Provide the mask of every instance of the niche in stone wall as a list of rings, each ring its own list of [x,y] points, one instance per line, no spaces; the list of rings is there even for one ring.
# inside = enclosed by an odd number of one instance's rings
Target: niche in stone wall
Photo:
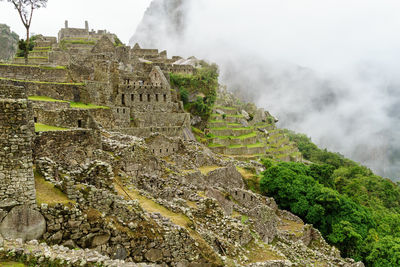
[[[165,103],[167,100],[167,95],[165,93],[163,96],[164,100]]]
[[[78,128],[82,128],[82,120],[78,120]]]
[[[121,99],[121,103],[124,107],[125,105],[125,94],[122,94]]]

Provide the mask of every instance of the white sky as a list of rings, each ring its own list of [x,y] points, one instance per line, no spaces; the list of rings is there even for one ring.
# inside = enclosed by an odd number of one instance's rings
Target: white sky
[[[116,0],[112,1],[98,0],[68,0],[64,1],[58,0],[49,0],[46,8],[35,10],[31,28],[32,33],[47,35],[52,36],[56,36],[60,28],[64,27],[64,20],[69,20],[69,27],[84,28],[84,21],[88,20],[90,29],[98,30],[106,29],[111,32],[116,34],[126,45],[135,31],[137,25],[143,17],[144,12],[152,0]],[[25,37],[25,29],[21,22],[17,12],[12,6],[12,4],[2,0],[0,3],[0,23],[6,24],[21,37]]]

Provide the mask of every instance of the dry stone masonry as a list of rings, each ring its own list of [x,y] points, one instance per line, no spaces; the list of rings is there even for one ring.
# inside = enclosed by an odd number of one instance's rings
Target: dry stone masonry
[[[35,188],[32,164],[32,149],[33,127],[31,104],[28,101],[25,94],[24,88],[9,86],[0,86],[0,208],[9,208],[18,205],[34,205],[36,201]]]

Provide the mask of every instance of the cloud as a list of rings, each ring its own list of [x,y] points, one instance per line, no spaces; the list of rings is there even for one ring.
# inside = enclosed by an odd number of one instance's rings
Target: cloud
[[[302,1],[286,0],[187,0],[183,6],[180,1],[153,0],[153,4],[160,8],[180,6],[180,24],[176,24],[171,18],[172,11],[164,12],[148,12],[132,40],[138,40],[145,46],[166,49],[174,55],[195,56],[217,62],[221,68],[222,80],[233,91],[239,91],[249,99],[280,117],[280,126],[306,133],[320,146],[339,152],[372,168],[379,173],[394,178],[400,177],[399,163],[400,159],[399,118],[400,95],[398,91],[400,80],[397,73],[400,66],[400,38],[398,34],[400,23],[396,10],[400,9],[400,2],[389,0],[380,1],[370,0],[306,0]],[[149,28],[146,19],[158,21],[161,26],[153,25]]]

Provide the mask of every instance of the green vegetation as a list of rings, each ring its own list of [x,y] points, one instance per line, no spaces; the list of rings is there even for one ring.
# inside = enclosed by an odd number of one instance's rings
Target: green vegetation
[[[85,84],[83,83],[58,83],[52,82],[34,81],[30,81],[22,80],[12,79],[1,77],[0,76],[0,80],[4,80],[18,82],[28,83],[41,84],[58,85],[65,85],[78,86],[82,86]]]
[[[50,97],[44,96],[29,96],[28,99],[32,101],[40,101],[55,102],[70,103],[70,107],[72,108],[85,109],[110,109],[110,108],[106,106],[102,106],[91,104],[87,104],[79,102],[71,102],[62,100],[58,100]]]
[[[35,41],[37,38],[37,36],[32,36],[31,38],[30,36],[29,46],[28,44],[28,49],[26,49],[27,44],[26,40],[20,39],[18,43],[18,48],[17,52],[16,57],[19,57],[24,58],[26,53],[26,50],[31,51],[32,51],[35,45]]]
[[[79,102],[70,102],[70,106],[71,108],[86,109],[110,109],[109,107],[105,106],[100,106],[92,104],[86,104]]]
[[[39,101],[56,102],[64,102],[68,103],[68,101],[59,100],[51,98],[52,97],[42,96],[29,96],[28,99],[34,101]]]
[[[26,265],[22,263],[12,261],[8,261],[6,262],[0,262],[0,267],[25,267]]]
[[[55,187],[52,183],[45,181],[44,177],[41,175],[36,171],[34,172],[35,176],[35,180],[36,196],[38,205],[45,203],[50,205],[54,205],[59,203],[64,204],[71,203],[75,201],[70,200],[62,191]]]
[[[120,39],[116,36],[114,36],[114,46],[117,47],[124,46],[124,45]]]
[[[276,163],[269,160],[263,160],[267,170],[263,173],[260,185],[261,190],[270,196],[274,197],[280,207],[289,210],[299,216],[308,223],[312,224],[319,229],[328,242],[338,247],[344,256],[363,261],[368,266],[400,266],[400,187],[391,181],[373,174],[371,170],[343,157],[342,155],[318,148],[307,136],[293,133],[288,131],[287,133],[291,141],[297,144],[304,158],[315,163],[308,166],[301,163]]]
[[[31,67],[45,69],[68,69],[64,66],[47,66],[31,65],[27,65],[23,64],[25,65],[19,64],[8,64],[0,63],[0,66],[7,66],[24,67]]]
[[[213,105],[216,99],[216,92],[218,88],[218,79],[219,73],[217,64],[208,64],[203,61],[199,70],[198,68],[194,75],[190,75],[177,73],[170,73],[171,86],[179,92],[181,100],[185,103],[185,109],[193,114],[202,117],[203,121],[207,121],[211,113]],[[197,95],[195,102],[189,102],[189,95]]]
[[[35,132],[40,132],[53,131],[57,131],[68,130],[68,128],[64,128],[53,126],[43,124],[39,123],[35,123]]]

